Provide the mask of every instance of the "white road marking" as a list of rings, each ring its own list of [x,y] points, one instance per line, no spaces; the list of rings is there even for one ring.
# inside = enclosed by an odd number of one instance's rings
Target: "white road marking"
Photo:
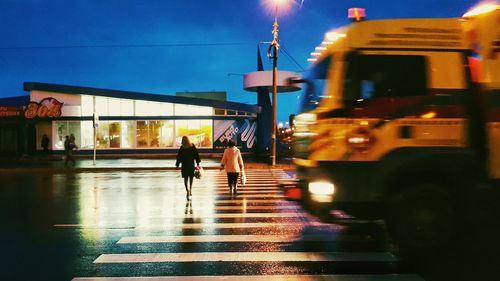
[[[364,274],[360,275],[353,274],[351,275],[254,275],[210,276],[165,276],[143,277],[95,277],[75,278],[71,281],[271,281],[269,280],[276,281],[426,281],[419,276],[412,274]]]
[[[243,253],[239,252],[201,252],[199,253],[146,253],[124,254],[104,254],[99,256],[93,263],[137,263],[182,262],[394,262],[398,260],[391,253],[379,252],[247,252]]]
[[[273,223],[266,223],[262,222],[260,223],[182,223],[163,225],[154,225],[150,224],[146,225],[140,225],[135,228],[137,230],[162,230],[175,228],[176,229],[228,229],[228,228],[232,229],[239,228],[239,229],[246,228],[264,228],[268,227],[283,228],[301,228],[305,226],[311,225],[316,226],[325,225],[329,225],[317,222],[302,223],[304,222],[291,222]]]
[[[370,236],[364,235],[353,236],[348,237],[340,235],[328,234],[330,235],[323,234],[325,235],[200,235],[166,236],[147,236],[125,237],[121,238],[116,244],[135,244],[158,243],[190,243],[213,242],[287,242],[285,243],[300,241],[308,242],[317,241],[370,241],[374,239]]]

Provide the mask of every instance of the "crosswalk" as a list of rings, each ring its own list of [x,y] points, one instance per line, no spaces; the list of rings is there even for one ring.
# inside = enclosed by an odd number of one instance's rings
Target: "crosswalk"
[[[71,224],[54,224],[57,229],[77,228],[86,231],[104,232],[115,228],[122,234],[92,260],[88,276],[75,277],[72,281],[106,281],[149,280],[154,281],[229,280],[267,280],[290,281],[302,280],[367,281],[379,280],[396,281],[422,281],[421,276],[397,272],[398,259],[382,247],[370,233],[354,232],[344,226],[320,223],[302,211],[296,203],[286,201],[276,182],[289,177],[283,170],[247,170],[247,185],[239,187],[237,195],[230,194],[226,185],[226,175],[216,170],[206,170],[204,178],[194,183],[192,200],[187,201],[178,172],[163,172],[160,178],[165,178],[166,187],[159,187],[156,180],[144,188],[136,187],[124,189],[118,185],[107,184],[106,189],[102,189],[98,182],[94,182],[93,191],[89,191],[88,197],[101,198],[113,197],[117,202],[117,208],[100,207],[98,201],[88,206],[82,205],[82,213],[94,218]],[[121,199],[122,193],[133,193],[135,199]],[[95,219],[97,211],[100,217],[112,216],[116,219],[102,220]],[[133,185],[135,178],[131,178],[127,186]],[[153,188],[157,193],[149,192]]]

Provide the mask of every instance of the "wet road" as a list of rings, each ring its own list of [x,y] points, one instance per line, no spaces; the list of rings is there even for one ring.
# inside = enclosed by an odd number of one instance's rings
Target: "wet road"
[[[217,170],[207,170],[203,180],[195,180],[192,200],[187,201],[181,178],[178,171],[149,171],[135,172],[2,175],[0,215],[3,222],[0,229],[2,275],[9,280],[219,280],[230,280],[425,280],[413,267],[402,264],[394,253],[381,222],[362,222],[344,226],[320,223],[306,214],[294,203],[285,201],[275,181],[287,176],[282,170],[247,170],[248,184],[240,188],[237,196],[228,194],[225,175]]]

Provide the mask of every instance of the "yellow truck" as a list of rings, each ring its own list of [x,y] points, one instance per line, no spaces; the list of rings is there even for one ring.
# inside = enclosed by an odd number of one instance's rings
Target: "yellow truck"
[[[363,20],[363,10],[351,10],[356,19],[351,25],[327,32],[324,41],[311,54],[311,66],[307,79],[297,81],[305,84],[300,112],[294,119],[294,159],[297,169],[298,186],[286,191],[297,199],[307,211],[324,220],[339,220],[343,217],[370,218],[384,218],[394,239],[402,245],[411,245],[414,249],[436,246],[455,234],[465,224],[460,220],[468,215],[465,210],[471,195],[478,188],[500,188],[500,68],[500,5],[491,4],[478,7],[457,18]]]

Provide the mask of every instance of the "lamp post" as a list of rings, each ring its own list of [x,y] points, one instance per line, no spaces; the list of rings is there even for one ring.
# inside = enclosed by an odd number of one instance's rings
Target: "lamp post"
[[[279,47],[278,38],[278,29],[277,14],[276,12],[273,27],[273,41],[271,42],[272,56],[273,61],[272,84],[272,129],[271,138],[272,142],[271,153],[271,165],[274,166],[276,165],[276,152],[277,114],[277,73],[278,51]],[[277,5],[276,8],[277,11]]]

